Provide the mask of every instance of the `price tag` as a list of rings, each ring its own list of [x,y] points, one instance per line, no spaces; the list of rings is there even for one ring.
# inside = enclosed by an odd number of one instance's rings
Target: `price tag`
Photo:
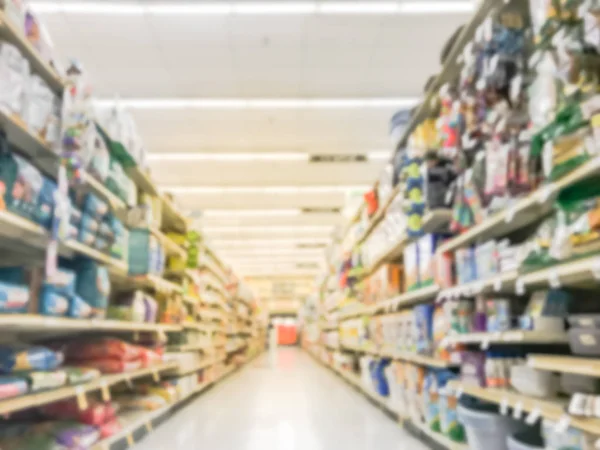
[[[600,438],[595,442],[594,447],[596,449],[600,449]]]
[[[525,285],[522,279],[520,279],[520,278],[516,280],[515,290],[517,295],[521,296],[525,294]]]
[[[145,425],[147,432],[149,433],[153,431],[153,427],[151,422],[147,422]]]
[[[502,279],[498,277],[498,278],[495,279],[493,284],[493,288],[495,292],[500,292],[502,288]]]
[[[559,276],[557,271],[556,270],[552,270],[549,275],[548,280],[550,287],[554,289],[557,289],[561,287],[561,284]]]
[[[133,434],[127,434],[126,439],[128,446],[131,447],[135,444],[134,439],[132,435]]]
[[[537,201],[537,202],[541,204],[546,203],[552,194],[553,193],[553,189],[551,185],[547,185],[539,189],[536,195]]]
[[[515,208],[516,207],[512,206],[507,209],[507,210],[505,218],[505,222],[508,223],[512,222],[514,218],[515,214]]]
[[[464,393],[463,387],[461,386],[459,386],[456,391],[455,395],[457,399],[460,399]]]
[[[527,417],[525,421],[527,425],[533,426],[539,419],[541,415],[541,410],[537,407],[535,407],[530,413]]]
[[[523,405],[520,401],[516,403],[513,409],[513,418],[517,420],[521,420],[523,413]]]
[[[556,424],[554,429],[556,433],[557,433],[561,434],[566,432],[569,427],[571,420],[570,416],[564,413]]]
[[[157,369],[153,369],[152,374],[152,375],[154,382],[159,383],[160,381],[160,375]]]
[[[472,290],[472,294],[475,295],[480,294],[484,289],[485,285],[483,281],[480,281],[473,286]]]
[[[124,381],[130,390],[133,390],[133,386],[134,388],[132,381],[129,377],[126,377]]]
[[[440,348],[447,348],[448,346],[448,340],[445,336],[440,342]]]
[[[481,344],[481,350],[488,350],[490,346],[490,343],[489,338],[487,338],[483,340]]]
[[[86,410],[90,407],[89,406],[85,390],[82,386],[78,386],[75,390],[78,409],[82,411]]]
[[[501,415],[505,416],[508,414],[509,404],[508,400],[506,397],[502,399],[500,406],[500,411]]]
[[[108,383],[104,379],[101,384],[101,392],[102,400],[105,402],[110,402],[111,398],[110,389],[109,391]]]
[[[596,258],[594,262],[593,261],[592,271],[593,275],[596,280],[600,280],[600,258]]]

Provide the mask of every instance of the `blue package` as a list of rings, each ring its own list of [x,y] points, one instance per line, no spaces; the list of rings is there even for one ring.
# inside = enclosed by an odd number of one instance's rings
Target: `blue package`
[[[54,287],[50,285],[44,285],[40,295],[38,308],[41,315],[62,317],[67,315],[70,307],[70,301],[69,297],[56,291]]]
[[[83,214],[79,209],[73,206],[71,206],[70,211],[70,224],[73,225],[78,228],[80,226]]]
[[[86,212],[82,214],[82,215],[79,227],[81,231],[87,231],[96,234],[100,228],[99,221],[93,216]]]
[[[389,396],[389,386],[385,375],[385,371],[386,367],[390,364],[389,360],[385,359],[373,362],[370,367],[371,376],[376,392],[380,395],[385,397]]]
[[[413,312],[414,316],[413,327],[414,332],[413,339],[416,344],[417,353],[422,354],[428,354],[431,352],[433,344],[433,323],[434,305],[428,304],[424,305],[418,305],[414,307]]]
[[[57,183],[44,177],[39,195],[38,202],[34,217],[35,221],[45,228],[50,229],[51,227],[54,213],[55,203],[55,194],[57,190]]]
[[[70,300],[70,305],[68,315],[73,318],[89,318],[93,316],[94,312],[91,306],[80,297],[76,295],[73,295]]]
[[[53,276],[52,283],[46,283],[50,286],[57,292],[66,296],[70,297],[75,294],[76,279],[76,275],[75,271],[63,267],[59,267],[56,271],[55,275]]]
[[[0,345],[0,372],[5,373],[10,373],[15,371],[28,370],[50,371],[55,369],[63,362],[64,358],[62,353],[53,351],[45,347],[39,346],[28,346],[20,344],[12,344],[10,345]]]
[[[78,236],[77,240],[83,244],[87,246],[92,247],[95,245],[96,239],[96,234],[87,230],[83,228],[79,228]]]
[[[11,284],[0,282],[0,313],[27,313],[30,297],[30,290],[23,285]]]
[[[80,296],[86,303],[92,307],[94,317],[105,317],[111,286],[108,269],[95,261],[83,257],[78,259],[74,262],[74,266],[77,270],[76,294]]]
[[[109,212],[109,208],[107,204],[96,196],[93,194],[89,193],[85,196],[82,208],[83,212],[101,221]]]

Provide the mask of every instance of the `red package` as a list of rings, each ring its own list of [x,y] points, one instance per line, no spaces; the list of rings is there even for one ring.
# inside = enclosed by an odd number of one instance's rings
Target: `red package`
[[[160,363],[162,359],[159,354],[149,349],[144,348],[140,348],[140,354],[142,363],[142,367],[147,368],[145,367],[150,367]]]
[[[364,194],[364,197],[366,204],[367,213],[369,217],[373,216],[378,210],[379,206],[378,198],[376,190],[371,190]]]
[[[121,426],[117,418],[113,418],[113,419],[105,423],[98,427],[101,435],[101,439],[105,439],[110,437],[116,434],[121,430]]]
[[[41,407],[41,410],[44,415],[53,419],[68,420],[72,420],[89,425],[99,426],[116,418],[116,409],[114,404],[110,403],[91,402],[86,410],[79,410],[78,404],[75,399],[69,399],[57,402]]]
[[[84,366],[90,368],[94,368],[105,374],[111,374],[127,372],[140,369],[142,366],[141,358],[135,361],[124,361],[115,359],[105,358],[103,359],[83,360],[79,362]]]
[[[76,360],[87,359],[85,360],[110,358],[122,361],[129,361],[139,359],[141,347],[136,346],[115,338],[103,338],[95,341],[83,342],[75,342],[68,345],[66,351],[67,359]]]

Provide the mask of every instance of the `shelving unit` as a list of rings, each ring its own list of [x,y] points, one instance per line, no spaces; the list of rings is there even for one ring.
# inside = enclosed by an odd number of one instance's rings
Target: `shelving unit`
[[[530,354],[527,359],[528,366],[536,369],[554,372],[574,374],[595,377],[600,377],[600,361],[596,358],[590,358],[556,355]]]
[[[503,389],[483,388],[454,382],[450,382],[450,387],[454,389],[492,403],[501,404],[504,408],[511,409],[517,408],[529,413],[534,411],[541,417],[557,422],[563,421],[568,426],[595,434],[596,435],[600,434],[600,419],[584,418],[577,418],[569,415],[564,411],[568,403],[568,399],[541,399],[528,396],[514,391]]]
[[[179,345],[166,345],[167,353],[184,353],[184,355],[152,354],[160,363],[146,368],[115,374],[105,374],[85,383],[30,393],[0,401],[0,414],[6,415],[68,399],[75,399],[80,410],[84,410],[92,399],[101,398],[103,402],[118,401],[122,383],[134,390],[134,383],[158,383],[165,378],[182,387],[180,362],[191,356],[202,361],[189,374],[203,379],[197,387],[160,410],[135,413],[119,416],[123,429],[113,436],[93,445],[93,449],[108,450],[125,440],[128,447],[153,430],[157,421],[192,397],[219,382],[246,363],[262,349],[263,329],[255,323],[259,319],[250,301],[244,316],[248,329],[257,331],[228,341],[223,324],[240,319],[237,311],[228,305],[233,300],[226,288],[230,278],[222,265],[211,267],[213,274],[211,287],[220,297],[218,301],[206,302],[189,286],[190,274],[201,271],[202,267],[186,269],[177,274],[167,270],[164,274],[130,275],[127,259],[119,259],[74,239],[58,239],[57,255],[66,259],[85,257],[108,269],[112,290],[117,292],[139,290],[153,293],[156,304],[154,312],[162,323],[152,323],[105,319],[79,319],[32,314],[0,314],[0,329],[4,330],[3,342],[33,342],[43,346],[46,339],[84,340],[99,337],[114,337],[136,346],[147,337],[166,339]],[[43,267],[52,241],[48,230],[34,222],[5,209],[0,209],[0,249],[6,266],[12,267],[20,265]],[[30,129],[22,118],[0,111],[0,125],[11,145],[10,150],[21,156],[52,181],[61,181],[62,149],[56,149]],[[160,194],[149,173],[139,166],[123,168],[139,191],[160,202],[163,212],[160,226],[146,227],[160,242],[168,256],[187,260],[187,251],[168,236],[171,232],[186,235],[191,223],[177,208],[172,199]],[[29,62],[31,70],[45,80],[60,98],[67,85],[42,57],[18,27],[14,26],[4,11],[0,9],[0,37],[17,47]],[[117,195],[84,168],[79,166],[69,183],[71,193],[92,194],[107,205],[111,213],[127,227],[132,224],[126,219],[129,208],[137,206],[124,201],[125,193]],[[160,311],[161,301],[169,301],[181,305],[189,305],[189,323],[182,323],[184,314],[165,314]],[[96,126],[105,143],[117,145],[126,152],[124,145],[115,141],[101,127]],[[199,321],[194,312],[206,303],[219,309],[204,308]],[[4,202],[0,201],[0,208],[5,208]],[[118,164],[126,165],[118,157]]]
[[[414,421],[409,418],[403,416],[390,405],[388,399],[364,387],[359,377],[347,371],[333,366],[319,359],[318,355],[308,352],[312,357],[326,368],[330,370],[384,411],[398,420],[399,425],[410,431],[412,426],[429,439],[433,440],[436,444],[448,450],[468,450],[469,447],[465,444],[457,443],[442,435],[434,432],[423,424]]]
[[[111,375],[105,375],[97,379],[90,382],[78,385],[64,387],[0,401],[0,414],[8,414],[29,408],[43,405],[70,398],[85,396],[86,394],[94,391],[107,390],[111,387],[121,383],[128,382],[140,378],[171,371],[177,367],[174,363],[166,363],[155,366],[121,374]]]

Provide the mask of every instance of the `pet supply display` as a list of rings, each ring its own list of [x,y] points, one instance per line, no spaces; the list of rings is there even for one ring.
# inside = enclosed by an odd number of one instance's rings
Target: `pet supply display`
[[[510,383],[516,390],[526,395],[542,398],[551,398],[556,396],[558,392],[560,383],[559,376],[550,372],[537,370],[524,365],[515,365],[510,368]]]
[[[4,345],[0,346],[0,372],[5,373],[11,373],[23,370],[32,370],[47,371],[56,369],[62,363],[64,358],[62,353],[52,351],[47,348],[39,346],[28,346],[27,345]]]
[[[0,399],[6,399],[22,395],[28,392],[28,383],[20,377],[16,376],[0,376]]]
[[[63,386],[67,383],[67,375],[65,371],[61,370],[54,370],[56,371],[35,372],[37,371],[21,372],[14,372],[14,374],[24,378],[28,384],[30,392],[34,392],[57,388]]]
[[[462,396],[459,402],[457,410],[459,419],[464,426],[466,431],[469,448],[473,450],[485,449],[494,450],[507,450],[507,439],[512,435],[524,429],[527,426],[509,416],[504,416],[500,415],[497,405],[487,404],[467,396]]]

